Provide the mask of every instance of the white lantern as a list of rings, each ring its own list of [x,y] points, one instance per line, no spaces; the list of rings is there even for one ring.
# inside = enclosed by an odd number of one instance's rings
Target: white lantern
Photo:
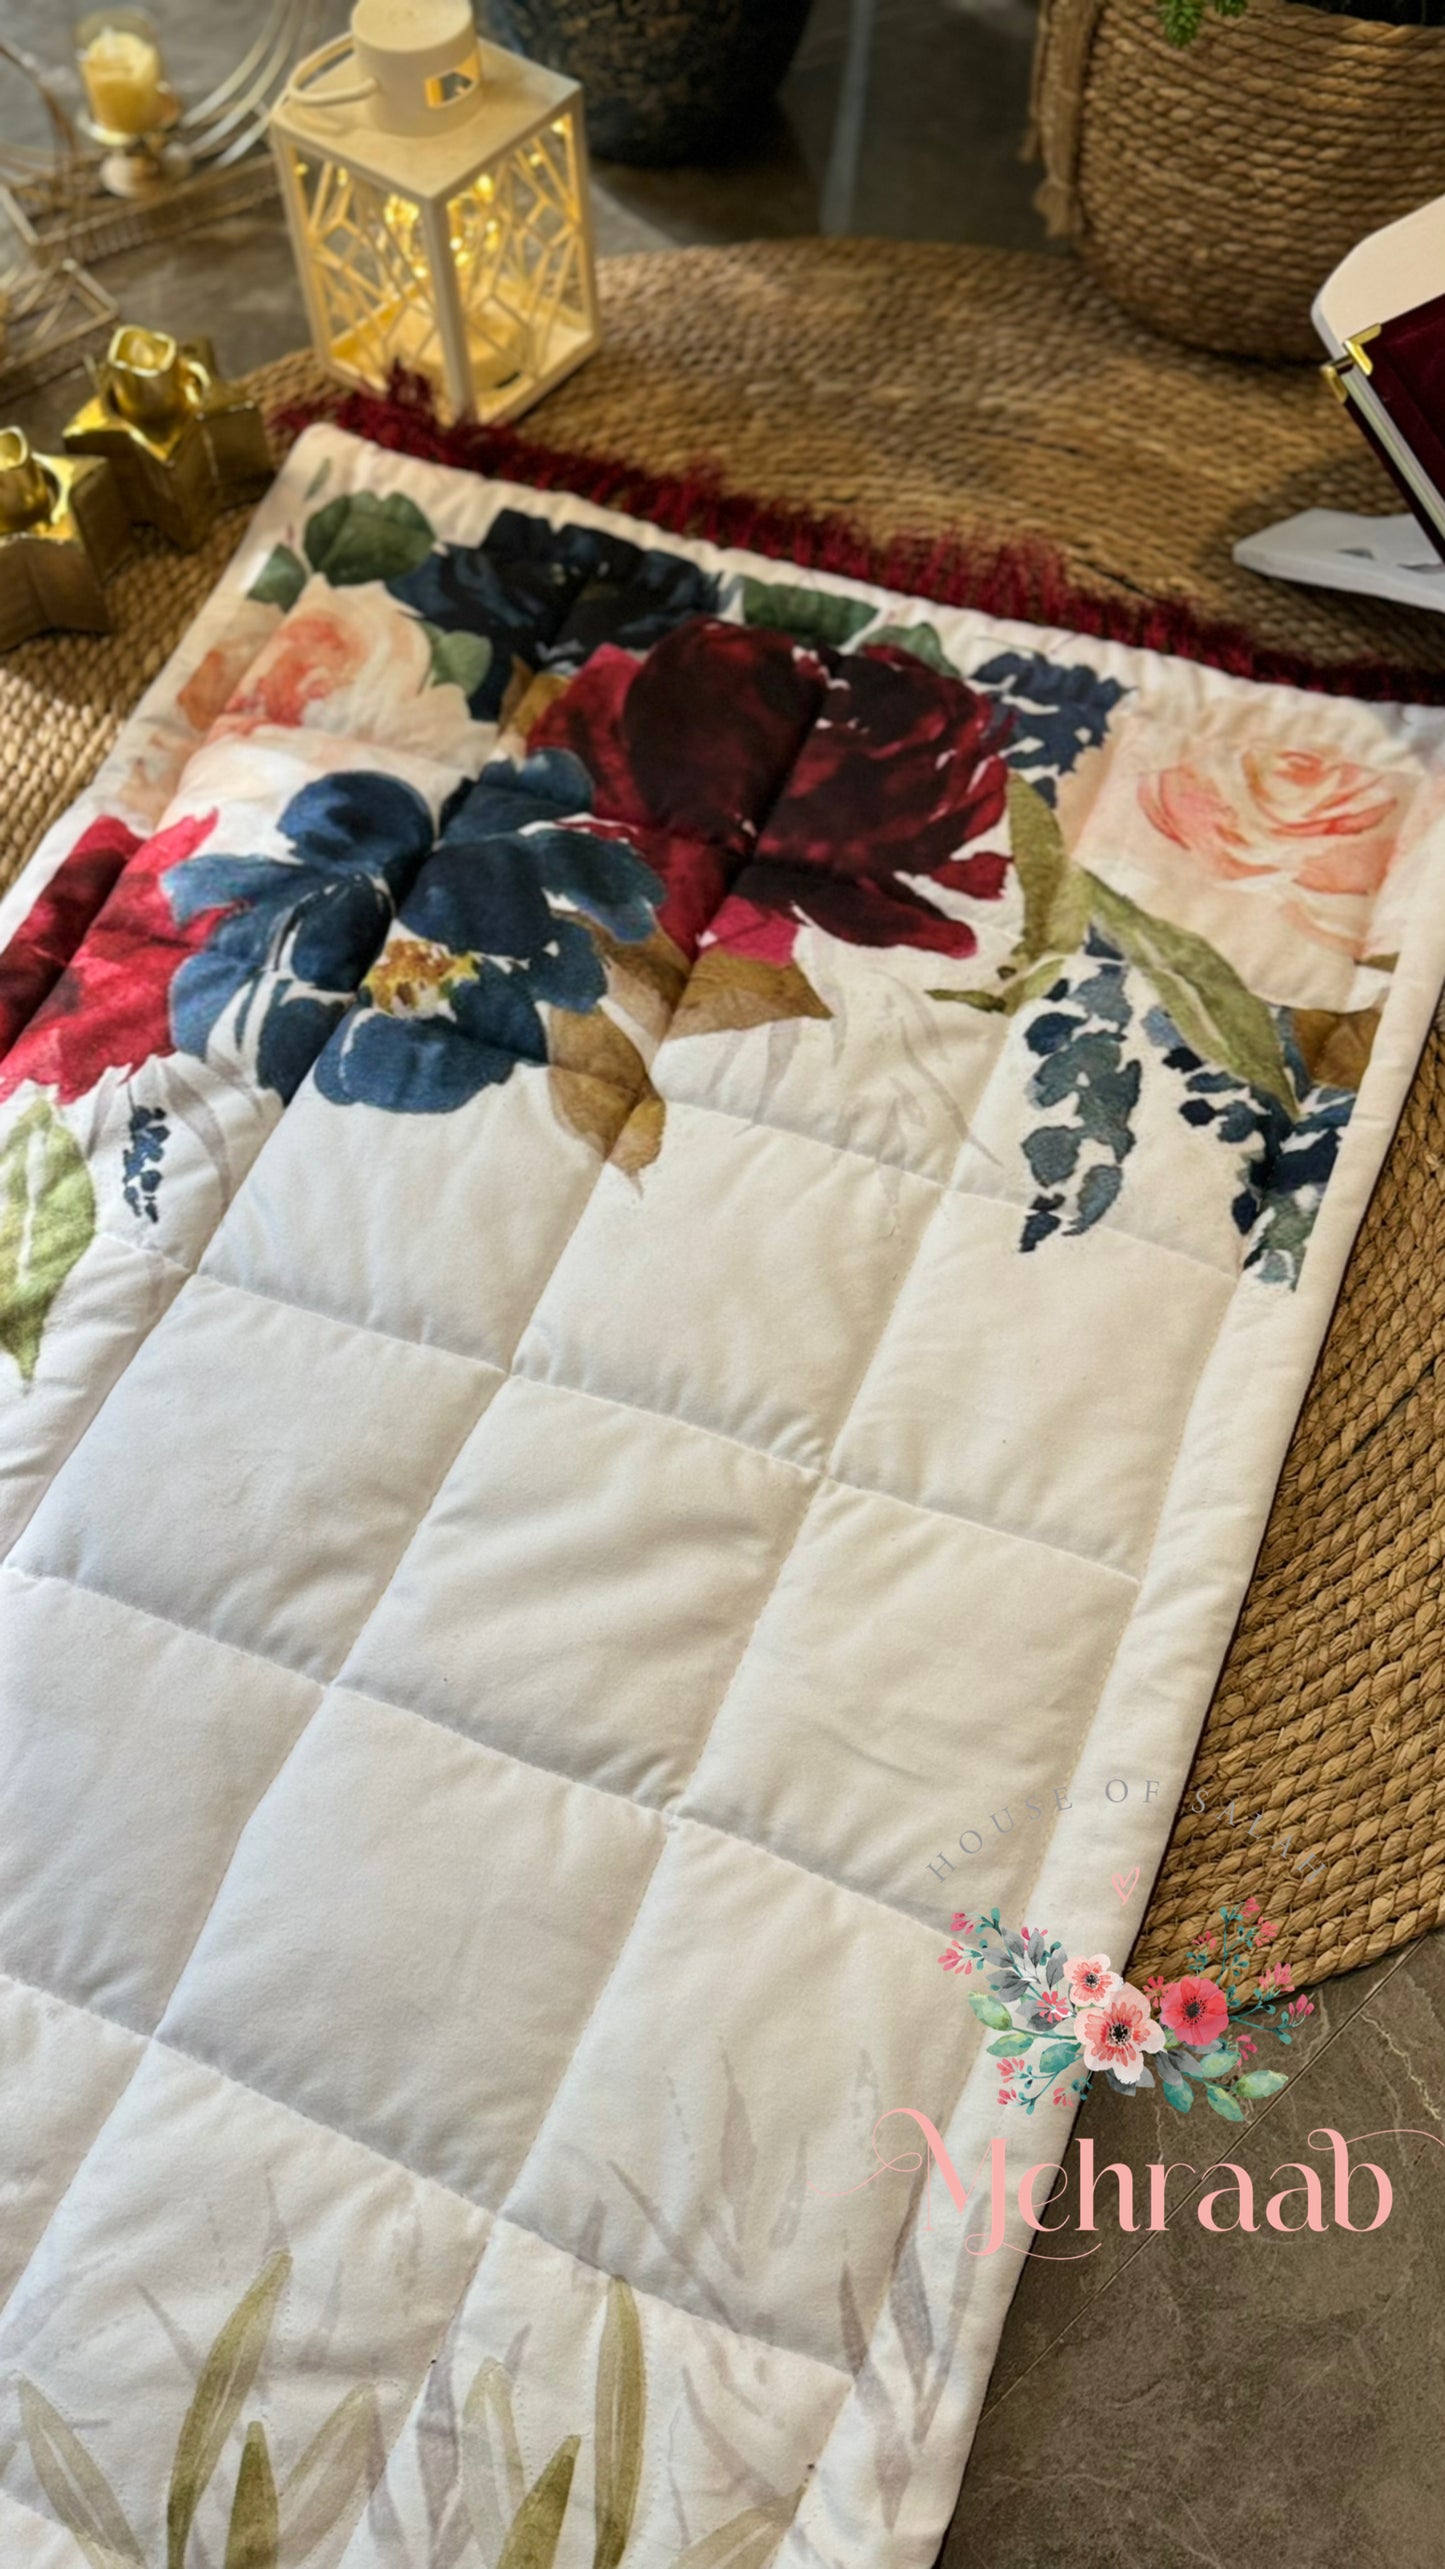
[[[430,378],[444,412],[500,421],[523,410],[596,350],[598,333],[581,92],[576,84],[477,38],[469,0],[357,0],[349,33],[301,62],[271,118],[271,137],[317,354],[332,372],[368,390],[384,390],[395,362]]]

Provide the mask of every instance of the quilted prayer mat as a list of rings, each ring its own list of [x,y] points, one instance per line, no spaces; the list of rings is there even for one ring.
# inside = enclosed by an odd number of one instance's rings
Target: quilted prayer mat
[[[300,441],[225,578],[98,775],[0,909],[0,1796],[0,2282],[0,2535],[23,2569],[767,2569],[925,2569],[947,2520],[1027,2231],[1012,2189],[1060,2150],[1085,2076],[1178,2078],[1149,2001],[1100,1964],[1135,1934],[1341,1275],[1445,975],[1445,714],[1314,697],[682,541],[587,505],[420,464],[319,426]],[[989,1991],[971,2008],[951,1930],[996,1939]],[[970,2191],[962,2210],[923,2175],[922,2116]],[[1010,2190],[1002,2245],[977,2172],[999,2141]]]

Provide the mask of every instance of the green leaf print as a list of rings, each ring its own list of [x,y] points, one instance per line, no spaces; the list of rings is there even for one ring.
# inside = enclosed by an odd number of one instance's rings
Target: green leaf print
[[[273,549],[247,594],[254,600],[289,610],[295,603],[306,583],[308,575],[305,565],[290,546],[278,544]]]
[[[797,2511],[802,2494],[801,2488],[788,2497],[772,2500],[745,2510],[689,2547],[674,2563],[674,2569],[766,2569]]]
[[[1019,959],[1032,962],[1043,956],[1063,956],[1079,948],[1087,932],[1091,901],[1090,879],[1071,863],[1056,814],[1034,785],[1015,774],[1008,784],[1008,811],[1011,854],[1024,901],[1024,928],[1018,951]]]
[[[634,2296],[625,2282],[615,2279],[609,2282],[606,2313],[599,2356],[595,2400],[595,2532],[593,2569],[618,2569],[632,2529],[641,2478],[646,2408],[644,2357],[640,2323]]]
[[[279,2529],[276,2490],[263,2427],[256,2421],[247,2431],[236,2483],[225,2552],[224,2569],[277,2569],[279,2550]]]
[[[36,1371],[46,1319],[57,1294],[95,1235],[94,1188],[79,1145],[46,1099],[40,1098],[17,1120],[0,1154],[0,1342],[14,1360],[24,1381],[32,1380]]]
[[[510,2380],[502,2363],[491,2357],[481,2365],[462,2409],[459,2437],[462,2490],[477,2546],[488,2569],[500,2558],[507,2532],[525,2497],[526,2482],[515,2421]]]
[[[1012,2031],[1012,2020],[1009,2010],[1000,2000],[981,1992],[972,1992],[969,1997],[969,2006],[983,2024],[997,2031]]]
[[[60,2521],[66,2526],[93,2569],[145,2569],[143,2553],[106,2478],[63,2417],[34,2385],[22,2379],[19,2388],[21,2417],[37,2479]]]
[[[1221,2085],[1212,2082],[1203,2087],[1206,2100],[1216,2114],[1222,2118],[1235,2123],[1243,2123],[1247,2120],[1243,2107],[1238,2104],[1232,2094]]]
[[[460,631],[445,632],[430,624],[424,624],[431,651],[431,680],[433,684],[455,683],[470,698],[489,672],[493,657],[492,643],[486,636]]]
[[[574,2435],[564,2440],[526,2495],[511,2524],[496,2569],[551,2569],[558,2548],[581,2437]]]
[[[434,535],[429,521],[412,499],[396,491],[383,499],[364,491],[335,498],[309,519],[303,540],[307,561],[335,587],[394,578],[418,567],[434,549]]]
[[[290,2256],[283,2250],[274,2255],[232,2312],[211,2348],[178,2437],[167,2500],[167,2569],[181,2569],[196,2509],[214,2472],[228,2436],[249,2393],[259,2367],[279,2297],[292,2269]]]
[[[1280,2092],[1288,2083],[1287,2074],[1278,2071],[1260,2070],[1248,2072],[1234,2082],[1234,2094],[1251,2102],[1262,2102]]]
[[[885,647],[910,653],[940,674],[957,678],[960,673],[949,659],[936,627],[928,623],[887,626],[868,636],[868,648]]]
[[[874,622],[878,611],[874,605],[847,594],[813,589],[804,585],[761,581],[744,575],[741,584],[744,620],[750,626],[781,630],[801,642],[843,649],[863,628]]]
[[[1094,918],[1127,959],[1147,975],[1185,1042],[1205,1060],[1218,1064],[1275,1099],[1292,1118],[1299,1112],[1275,1023],[1266,1004],[1250,992],[1232,966],[1203,937],[1154,917],[1096,876],[1086,875]]]

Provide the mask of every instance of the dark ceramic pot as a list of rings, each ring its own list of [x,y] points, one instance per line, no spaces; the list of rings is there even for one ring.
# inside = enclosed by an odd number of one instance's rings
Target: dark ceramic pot
[[[496,40],[582,82],[590,144],[598,155],[641,164],[677,162],[705,155],[725,143],[772,92],[792,61],[812,0],[482,0],[480,15]]]

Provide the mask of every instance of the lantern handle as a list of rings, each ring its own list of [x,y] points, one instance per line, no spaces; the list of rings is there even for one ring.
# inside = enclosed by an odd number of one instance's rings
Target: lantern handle
[[[365,75],[347,86],[320,90],[302,85],[336,65],[351,52],[350,38],[342,36],[303,60],[296,68],[286,85],[279,103],[299,112],[358,104],[376,94],[379,84],[372,75]]]

